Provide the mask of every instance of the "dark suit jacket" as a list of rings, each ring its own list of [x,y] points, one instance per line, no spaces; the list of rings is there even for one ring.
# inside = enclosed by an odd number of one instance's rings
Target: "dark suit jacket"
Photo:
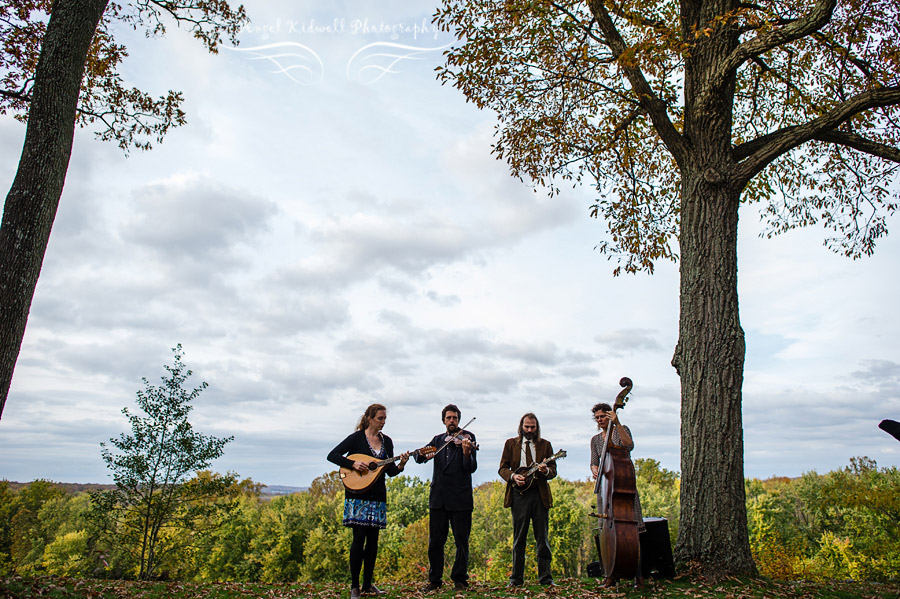
[[[472,473],[477,470],[477,451],[473,450],[468,457],[464,457],[461,446],[451,443],[432,459],[433,465],[433,471],[429,499],[429,508],[453,511],[472,510],[473,506]],[[427,445],[439,448],[444,444],[447,433],[445,432],[434,437]],[[471,441],[475,444],[475,436],[467,431],[462,431],[469,436]],[[419,463],[425,463],[425,458],[416,455],[415,459]]]
[[[511,481],[511,476],[518,468],[525,464],[520,464],[522,445],[522,437],[515,437],[507,440],[504,446],[499,469],[500,476],[507,481],[504,503],[504,507],[511,507],[515,483]],[[538,471],[534,473],[534,481],[531,486],[538,488],[543,506],[548,509],[552,506],[552,495],[547,481],[557,476],[556,460],[547,465],[549,470],[548,475],[543,475]],[[537,461],[544,460],[553,454],[552,444],[545,439],[541,439],[535,443],[535,453]]]

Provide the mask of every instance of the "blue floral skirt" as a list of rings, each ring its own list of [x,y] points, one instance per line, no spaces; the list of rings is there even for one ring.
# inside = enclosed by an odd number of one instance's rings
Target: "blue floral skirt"
[[[350,498],[346,498],[344,506],[343,520],[342,522],[344,526],[372,526],[382,529],[386,527],[387,521],[386,502]]]

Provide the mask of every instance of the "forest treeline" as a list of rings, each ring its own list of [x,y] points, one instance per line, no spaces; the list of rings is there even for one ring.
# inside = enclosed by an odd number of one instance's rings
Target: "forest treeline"
[[[895,467],[880,469],[868,458],[853,458],[848,467],[822,475],[812,473],[793,479],[747,480],[747,512],[752,552],[762,574],[778,579],[825,579],[886,580],[900,578],[900,471]],[[260,493],[261,485],[249,480],[234,483],[219,497],[211,499],[224,509],[205,512],[217,520],[198,522],[189,528],[170,528],[162,531],[159,577],[185,581],[345,581],[350,531],[342,527],[343,489],[335,471],[317,478],[306,492],[266,499]],[[49,481],[37,481],[15,490],[6,482],[0,482],[0,576],[47,574],[96,578],[134,578],[136,565],[132,548],[126,547],[93,506],[91,492],[69,492]],[[424,580],[427,566],[428,508],[428,482],[415,477],[401,476],[388,480],[389,527],[381,532],[377,571],[386,580]],[[587,563],[597,559],[592,536],[593,483],[556,478],[551,483],[555,503],[549,514],[554,573],[559,578],[583,576]],[[508,576],[512,535],[510,514],[503,506],[504,483],[495,480],[476,487],[470,553],[470,572],[475,580],[504,581]],[[679,518],[679,474],[662,468],[654,459],[637,459],[636,468],[644,515],[667,518],[672,543],[676,537]],[[528,568],[535,570],[534,551],[528,547]],[[453,556],[452,540],[447,552],[448,568]],[[218,477],[210,472],[200,472],[197,477]]]

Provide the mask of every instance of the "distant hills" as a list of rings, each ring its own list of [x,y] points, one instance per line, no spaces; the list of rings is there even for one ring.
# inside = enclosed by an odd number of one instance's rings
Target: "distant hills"
[[[107,490],[115,488],[115,485],[108,484],[88,483],[67,483],[52,481],[46,481],[63,489],[67,492],[72,494],[96,490]],[[11,490],[17,491],[31,484],[31,482],[6,481]]]
[[[305,492],[308,490],[308,487],[298,487],[278,485],[270,485],[262,487],[261,491],[262,495],[271,496],[289,495],[289,494]]]

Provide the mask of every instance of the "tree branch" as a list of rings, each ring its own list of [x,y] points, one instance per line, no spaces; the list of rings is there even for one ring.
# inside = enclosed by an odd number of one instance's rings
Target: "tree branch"
[[[900,148],[896,148],[885,144],[868,139],[855,133],[834,130],[830,131],[825,131],[815,135],[813,139],[820,141],[842,145],[855,149],[859,151],[885,159],[893,162],[900,163]]]
[[[652,89],[642,71],[633,60],[625,57],[629,49],[605,8],[603,0],[588,0],[589,7],[605,38],[605,42],[625,74],[641,106],[649,115],[658,134],[679,165],[683,166],[687,161],[687,149],[683,138],[669,118],[665,103]]]
[[[786,25],[742,43],[723,61],[710,80],[710,89],[714,90],[726,85],[738,68],[748,61],[763,54],[768,51],[791,42],[805,37],[815,32],[829,22],[838,0],[818,0],[812,8],[803,18],[792,21]]]
[[[734,159],[740,162],[735,173],[742,186],[780,156],[806,142],[814,139],[830,143],[836,143],[889,160],[900,162],[900,150],[866,139],[859,135],[837,131],[838,127],[860,113],[875,108],[900,104],[900,87],[890,87],[862,93],[836,106],[821,116],[802,125],[787,127],[742,144],[734,149]]]
[[[26,94],[23,92],[19,92],[2,89],[0,89],[0,96],[24,102],[31,102],[31,96]]]

